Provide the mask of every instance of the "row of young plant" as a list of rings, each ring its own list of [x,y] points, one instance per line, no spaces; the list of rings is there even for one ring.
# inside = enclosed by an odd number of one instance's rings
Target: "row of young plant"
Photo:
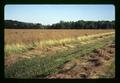
[[[77,42],[83,42],[88,41],[93,39],[98,38],[102,36],[105,36],[103,37],[108,36],[114,34],[114,32],[110,32],[106,33],[103,33],[91,35],[86,36],[82,36],[75,38],[67,38],[59,40],[51,40],[37,41],[27,44],[27,45],[23,43],[24,44],[18,44],[20,43],[14,44],[8,45],[10,44],[5,45],[5,55],[10,55],[12,53],[19,53],[24,52],[28,50],[33,49],[38,46],[42,46],[40,47],[45,46],[49,46],[62,45],[68,43],[66,44]]]
[[[89,53],[96,49],[104,47],[107,44],[109,44],[113,42],[114,36],[111,36],[111,37],[100,39],[102,40],[92,43],[91,43],[77,47],[69,49],[68,51],[64,51],[55,53],[56,54],[49,55],[46,57],[42,57],[42,58],[38,56],[30,59],[24,59],[20,61],[17,62],[9,67],[5,69],[5,77],[8,78],[37,78],[37,76],[39,77],[43,75],[43,76],[46,75],[56,73],[57,73],[60,71],[56,68],[58,67],[63,64],[64,64],[64,62],[71,60],[75,58],[77,58],[83,56],[83,55],[87,55],[87,53]]]

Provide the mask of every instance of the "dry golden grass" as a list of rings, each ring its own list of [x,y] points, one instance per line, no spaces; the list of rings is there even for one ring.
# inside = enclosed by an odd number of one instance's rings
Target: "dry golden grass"
[[[63,30],[59,30],[53,29],[49,30],[33,29],[5,29],[5,44],[9,44],[22,43],[26,43],[26,44],[31,42],[45,40],[61,39],[66,38],[77,37],[85,35],[90,35],[94,34],[103,33],[114,31],[115,30],[100,30],[94,29],[96,30],[92,29],[90,29],[84,30],[86,29],[75,30],[67,29]]]

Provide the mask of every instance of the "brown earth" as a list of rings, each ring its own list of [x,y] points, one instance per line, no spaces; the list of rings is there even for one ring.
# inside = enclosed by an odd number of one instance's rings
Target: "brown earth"
[[[71,61],[68,61],[63,65],[57,68],[61,71],[57,74],[51,74],[45,77],[45,78],[50,79],[82,79],[80,78],[85,79],[90,79],[99,78],[100,75],[104,74],[104,73],[110,65],[112,61],[113,62],[114,61],[115,53],[115,45],[113,44],[109,45],[107,45],[107,46],[101,49],[97,49],[93,51],[93,52],[89,54],[79,58],[80,59],[75,59]]]

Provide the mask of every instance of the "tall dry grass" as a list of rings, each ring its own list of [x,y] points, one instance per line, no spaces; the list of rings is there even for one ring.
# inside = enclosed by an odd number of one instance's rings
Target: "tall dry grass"
[[[94,34],[103,33],[114,31],[115,30],[95,30],[97,29],[93,30],[93,29],[91,30],[87,29],[86,31],[85,29],[79,30],[69,30],[71,29],[63,30],[58,30],[52,29],[54,30],[49,30],[33,29],[5,29],[5,33],[4,38],[5,36],[4,40],[5,38],[5,44],[14,44],[18,43],[16,44],[20,43],[19,44],[23,43],[27,44],[35,41],[50,40],[60,39],[69,38],[73,38],[85,35],[90,35]]]

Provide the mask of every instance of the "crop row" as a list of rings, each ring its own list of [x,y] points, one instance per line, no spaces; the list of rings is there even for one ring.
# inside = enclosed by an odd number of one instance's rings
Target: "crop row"
[[[111,36],[107,38],[104,38],[101,40],[94,43],[92,43],[80,46],[80,47],[70,49],[67,51],[59,52],[52,55],[48,54],[50,55],[46,57],[36,57],[29,59],[31,60],[27,59],[23,60],[17,62],[11,66],[5,69],[5,77],[10,78],[33,78],[37,76],[46,75],[53,73],[55,73],[60,72],[55,68],[57,67],[63,64],[65,64],[63,63],[74,58],[77,58],[83,55],[87,55],[86,54],[91,52],[95,49],[101,48],[105,46],[107,44],[111,44],[113,41],[114,37],[112,36]]]
[[[86,36],[82,36],[74,38],[68,38],[57,40],[51,40],[37,41],[27,44],[18,44],[20,43],[16,44],[12,44],[8,45],[10,44],[5,45],[5,55],[10,55],[8,54],[19,52],[23,52],[28,50],[33,49],[38,46],[42,46],[40,47],[45,46],[52,46],[59,45],[63,45],[67,43],[67,44],[72,43],[79,42],[79,43],[88,41],[94,39],[101,37],[104,37],[114,34],[114,32],[109,32],[107,33],[103,33],[91,35]]]

